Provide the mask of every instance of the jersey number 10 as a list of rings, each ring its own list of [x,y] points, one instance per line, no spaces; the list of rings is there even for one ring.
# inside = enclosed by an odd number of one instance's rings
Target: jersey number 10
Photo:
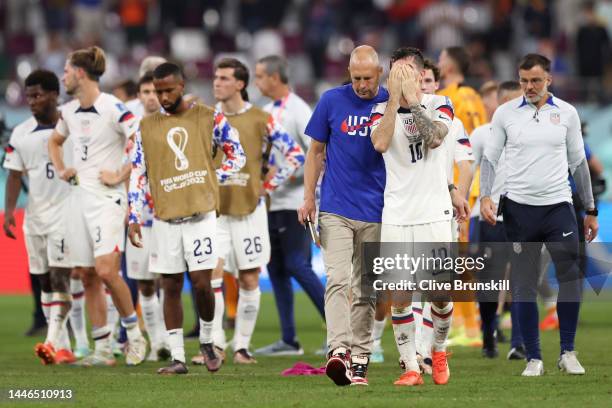
[[[413,143],[409,145],[409,147],[411,155],[411,161],[412,163],[416,163],[416,161],[421,159],[423,158],[422,147],[422,142],[417,142],[419,143]]]

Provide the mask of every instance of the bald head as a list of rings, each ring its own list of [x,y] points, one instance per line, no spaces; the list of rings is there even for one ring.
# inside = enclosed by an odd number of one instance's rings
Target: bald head
[[[363,99],[373,99],[378,93],[379,84],[382,73],[382,68],[380,65],[378,55],[374,48],[366,45],[362,45],[353,50],[350,57],[349,70],[353,89],[357,96]]]
[[[370,46],[366,45],[362,45],[355,48],[351,53],[350,57],[349,68],[354,65],[358,65],[367,64],[376,66],[380,66],[378,55],[374,48]]]

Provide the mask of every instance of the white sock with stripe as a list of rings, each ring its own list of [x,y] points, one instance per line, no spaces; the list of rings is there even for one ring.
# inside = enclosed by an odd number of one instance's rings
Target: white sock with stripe
[[[414,317],[411,306],[405,307],[392,307],[392,321],[396,344],[399,352],[401,361],[405,364],[405,370],[419,372],[419,367],[416,356],[415,331],[415,326]]]

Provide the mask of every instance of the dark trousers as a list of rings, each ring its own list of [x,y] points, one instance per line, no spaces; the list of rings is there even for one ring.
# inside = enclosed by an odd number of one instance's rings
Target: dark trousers
[[[581,291],[581,273],[578,260],[579,254],[579,233],[573,206],[569,203],[563,202],[558,204],[543,206],[533,206],[521,204],[507,199],[504,208],[504,222],[508,241],[512,244],[511,262],[512,266],[511,273],[513,300],[518,303],[519,321],[528,359],[541,359],[538,322],[537,293],[538,268],[542,245],[545,243],[555,266],[556,276],[559,283],[559,291],[557,305],[557,312],[559,317],[561,352],[573,350],[579,310]]]
[[[283,339],[286,343],[293,344],[296,340],[296,333],[294,315],[294,296],[291,278],[295,279],[305,291],[321,315],[325,320],[324,303],[324,296],[325,290],[319,278],[312,269],[311,262],[311,240],[309,232],[298,222],[296,211],[292,210],[269,211],[268,221],[271,245],[271,258],[267,266],[274,294],[279,315]]]

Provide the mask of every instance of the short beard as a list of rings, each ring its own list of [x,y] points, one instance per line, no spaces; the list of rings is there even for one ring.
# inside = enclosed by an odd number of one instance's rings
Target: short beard
[[[543,92],[537,94],[536,96],[531,98],[527,97],[526,98],[529,103],[536,104],[542,100],[547,94],[549,92],[545,91],[541,91]]]
[[[164,108],[167,112],[174,113],[175,113],[177,109],[180,105],[182,102],[183,98],[182,94],[181,97],[180,95],[172,106],[168,108]]]

